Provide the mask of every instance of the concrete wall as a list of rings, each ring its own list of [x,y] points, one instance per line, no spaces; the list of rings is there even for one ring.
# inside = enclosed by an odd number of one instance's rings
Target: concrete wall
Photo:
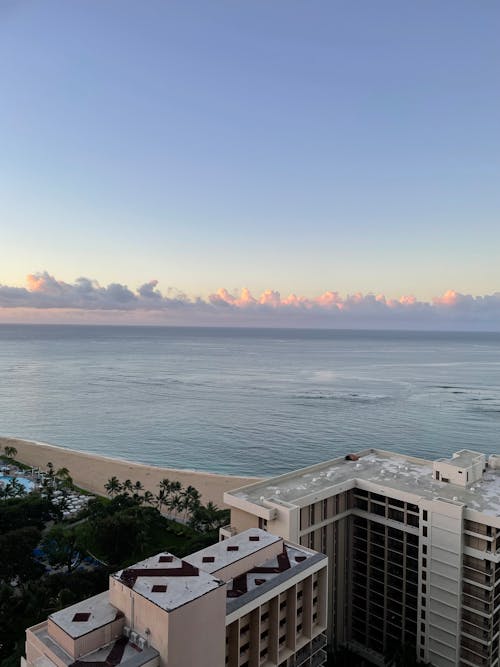
[[[245,512],[244,510],[238,509],[231,507],[231,525],[236,529],[237,533],[239,533],[251,528],[259,528],[259,518],[250,512]],[[285,538],[289,536],[284,535]]]
[[[460,647],[460,623],[463,539],[463,506],[457,503],[435,500],[421,502],[422,509],[427,511],[427,521],[422,520],[420,528],[420,551],[421,555],[420,586],[426,585],[426,594],[420,594],[419,618],[423,608],[426,614],[425,641],[426,659],[437,667],[452,667],[459,663]],[[428,573],[424,582],[422,578],[423,569]],[[427,553],[424,557],[423,550],[425,545]],[[421,605],[426,601],[425,608]]]
[[[159,490],[158,483],[165,478],[178,481],[184,486],[192,485],[202,494],[203,502],[211,501],[222,507],[224,492],[259,480],[259,478],[233,476],[152,466],[73,450],[49,444],[4,437],[0,437],[0,453],[7,446],[14,446],[17,450],[16,459],[24,464],[45,469],[47,463],[51,461],[56,469],[67,467],[76,485],[94,493],[105,495],[104,485],[110,477],[115,476],[122,481],[129,478],[133,481],[140,480],[146,489],[156,494]]]
[[[223,666],[225,662],[225,629],[226,607],[226,586],[222,586],[173,611],[169,615],[170,626],[168,654],[168,662],[163,664],[169,667],[205,666]]]

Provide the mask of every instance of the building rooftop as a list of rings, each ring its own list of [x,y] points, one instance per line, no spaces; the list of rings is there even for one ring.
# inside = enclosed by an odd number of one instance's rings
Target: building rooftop
[[[184,560],[179,559],[173,555],[165,552],[149,558],[114,574],[113,578],[119,581],[166,611],[171,611],[225,584],[214,577],[208,572],[201,570]]]
[[[471,466],[476,463],[480,462],[484,455],[468,450],[461,450],[455,453],[451,458],[444,458],[438,459],[438,461],[445,462],[451,465],[461,468],[466,468]]]
[[[116,641],[109,643],[93,652],[85,655],[83,659],[74,660],[61,646],[52,639],[48,633],[47,621],[33,629],[35,636],[60,663],[69,667],[96,667],[100,665],[107,667],[111,665],[126,667],[142,667],[142,665],[150,664],[153,659],[159,656],[158,650],[148,646],[142,650],[132,644],[124,637]],[[54,667],[54,661],[43,657],[37,660],[37,667]]]
[[[370,449],[353,456],[351,461],[339,458],[260,482],[226,493],[225,497],[227,504],[238,506],[238,499],[249,502],[262,508],[269,510],[269,502],[289,506],[301,506],[314,501],[315,497],[322,498],[326,490],[341,486],[348,488],[365,483],[375,485],[380,484],[382,492],[386,493],[387,488],[413,495],[416,499],[420,498],[433,499],[442,498],[465,504],[468,508],[492,516],[500,516],[500,470],[488,468],[482,479],[467,487],[439,481],[433,479],[433,462],[387,451]]]
[[[271,544],[279,542],[281,538],[266,531],[258,529],[250,529],[221,542],[215,544],[192,554],[185,558],[185,561],[196,567],[212,574],[242,559],[263,549]]]
[[[123,616],[123,614],[110,604],[108,598],[108,593],[107,591],[93,597],[80,602],[50,615],[48,619],[52,621],[72,638],[76,639]]]
[[[197,552],[187,557],[186,561],[195,566],[215,574],[222,569],[244,559],[253,554],[257,554],[270,545],[278,545],[278,553],[270,557],[263,552],[261,561],[257,559],[252,566],[244,570],[227,583],[227,595],[228,611],[240,606],[255,596],[252,592],[258,590],[258,594],[266,589],[270,589],[280,581],[294,574],[298,566],[308,567],[317,553],[304,547],[285,543],[282,538],[261,529],[253,528],[242,532],[211,546]],[[238,603],[233,602],[237,598],[243,598]],[[326,558],[321,554],[321,559]]]

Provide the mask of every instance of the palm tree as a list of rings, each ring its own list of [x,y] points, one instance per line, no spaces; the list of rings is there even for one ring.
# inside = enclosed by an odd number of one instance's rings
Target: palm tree
[[[147,490],[144,493],[143,498],[142,498],[144,503],[148,504],[152,504],[154,500],[154,495],[151,491]]]
[[[64,467],[58,469],[55,474],[56,478],[62,482],[64,486],[71,487],[73,484],[73,480],[69,472],[68,468]]]
[[[162,507],[166,504],[167,498],[167,497],[163,488],[161,488],[155,498],[156,500],[156,506],[159,512],[161,512]]]
[[[122,489],[126,492],[128,492],[132,493],[134,487],[132,482],[130,479],[126,479],[123,483],[122,485]]]
[[[188,512],[191,513],[200,505],[201,495],[197,489],[190,485],[183,491],[184,507],[185,512],[184,515],[184,519],[186,519]]]
[[[167,503],[167,506],[169,510],[169,517],[173,513],[178,514],[178,512],[182,511],[183,505],[182,497],[178,492],[171,497]]]
[[[142,483],[138,480],[133,484],[133,488],[136,492],[144,490],[144,487]]]
[[[23,484],[19,480],[14,477],[4,488],[5,496],[13,498],[22,496],[26,494],[26,490]]]
[[[17,455],[17,453],[18,453],[16,448],[12,446],[5,446],[4,448],[5,456],[10,459],[14,459]]]
[[[112,476],[105,484],[104,487],[107,492],[112,498],[122,489],[122,485],[116,476]]]

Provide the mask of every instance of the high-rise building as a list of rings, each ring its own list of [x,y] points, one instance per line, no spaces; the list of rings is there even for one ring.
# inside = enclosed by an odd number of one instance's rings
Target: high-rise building
[[[483,454],[462,449],[450,459],[430,461],[378,450],[367,450],[247,486],[225,494],[225,503],[231,507],[231,525],[221,531],[226,536],[254,527],[259,527],[304,546],[327,554],[329,561],[329,592],[328,635],[331,646],[346,645],[369,659],[383,664],[382,656],[402,645],[414,646],[417,658],[438,667],[499,667],[500,627],[500,455],[490,455],[488,462]]]
[[[158,554],[111,576],[108,591],[50,615],[47,620],[26,631],[26,659],[22,658],[21,667],[108,667],[116,665],[129,667],[320,667],[327,658],[324,649],[327,612],[327,557],[306,547],[294,545],[268,532],[253,528],[193,554],[181,560],[168,553]]]

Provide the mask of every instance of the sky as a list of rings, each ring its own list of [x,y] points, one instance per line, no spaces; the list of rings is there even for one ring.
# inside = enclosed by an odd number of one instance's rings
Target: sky
[[[197,0],[1,0],[0,5],[0,321],[207,324],[500,329],[500,39],[500,6],[496,0],[443,0],[437,1],[373,0]]]

